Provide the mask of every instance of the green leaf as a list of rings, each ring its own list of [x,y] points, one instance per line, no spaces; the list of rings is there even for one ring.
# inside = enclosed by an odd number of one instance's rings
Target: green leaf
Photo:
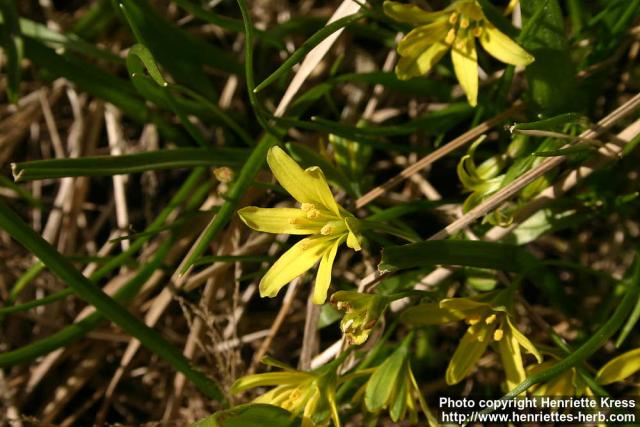
[[[576,101],[576,75],[575,68],[571,61],[571,57],[566,38],[565,22],[558,0],[520,0],[524,28],[534,19],[534,15],[542,13],[543,19],[537,19],[522,40],[523,47],[535,57],[535,61],[526,68],[525,72],[529,86],[529,92],[534,108],[544,114],[557,114],[575,109]]]
[[[237,74],[242,70],[240,64],[232,54],[210,43],[205,42],[193,36],[166,20],[145,0],[120,0],[119,4],[138,42],[145,45],[162,66],[180,83],[190,87],[208,97],[212,99],[217,99],[216,90],[202,68],[205,65],[230,73]]]
[[[372,375],[367,384],[365,391],[365,402],[366,406],[369,411],[378,411],[389,406],[391,396],[397,391],[397,383],[404,380],[400,374],[404,365],[407,360],[408,350],[407,345],[402,345],[378,367]]]
[[[139,173],[143,171],[185,168],[191,168],[199,166],[225,166],[236,167],[241,165],[247,151],[243,149],[212,147],[207,149],[201,148],[182,148],[161,150],[116,156],[90,156],[79,158],[51,159],[17,163],[12,163],[12,171],[16,182],[21,182],[45,179],[79,176],[109,176],[121,174]]]
[[[7,81],[6,91],[10,102],[15,103],[18,101],[20,95],[19,88],[21,77],[21,63],[23,55],[23,44],[19,20],[14,0],[0,0],[0,12],[3,18],[3,24],[0,28],[0,43],[6,62],[4,71],[6,75]]]
[[[400,246],[388,247],[384,249],[382,259],[378,267],[382,271],[393,271],[411,268],[440,265],[458,265],[509,271],[519,271],[525,268],[537,267],[539,264],[536,259],[525,250],[515,245],[479,241],[449,240],[427,241]]]
[[[190,425],[190,427],[262,427],[266,426],[273,427],[294,427],[299,426],[301,421],[297,419],[289,412],[279,407],[265,404],[247,404],[240,405],[228,410],[218,412],[211,416]]]

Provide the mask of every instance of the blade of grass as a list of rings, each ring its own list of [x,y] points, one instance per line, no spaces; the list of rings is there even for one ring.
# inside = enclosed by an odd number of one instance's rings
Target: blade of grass
[[[4,70],[7,80],[6,90],[8,98],[11,103],[16,103],[20,95],[19,88],[21,77],[21,63],[23,55],[23,44],[20,26],[15,2],[12,0],[4,0],[0,2],[0,11],[3,17],[3,24],[0,28],[0,41],[6,61]]]
[[[202,148],[181,148],[161,150],[116,156],[90,156],[78,158],[60,159],[51,159],[17,163],[11,165],[14,178],[16,182],[77,176],[107,176],[136,173],[152,170],[187,168],[202,166],[225,166],[236,167],[242,164],[242,160],[246,157],[247,149],[211,147],[206,149]]]

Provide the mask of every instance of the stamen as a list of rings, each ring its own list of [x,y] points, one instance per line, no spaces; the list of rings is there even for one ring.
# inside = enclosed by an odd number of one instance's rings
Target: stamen
[[[311,208],[311,209],[307,211],[306,215],[308,219],[317,219],[320,215],[320,211],[314,208]]]
[[[483,32],[483,28],[478,26],[479,27],[475,27],[472,32],[475,37],[479,37],[481,36]]]
[[[470,23],[470,21],[466,18],[462,18],[460,24],[460,28],[465,29],[469,27]]]
[[[323,235],[329,235],[334,233],[336,228],[329,224],[325,224],[321,229],[320,233]]]
[[[475,314],[470,316],[466,319],[466,323],[467,323],[470,325],[474,325],[480,322],[481,318],[481,316],[477,314]]]
[[[456,36],[456,32],[454,28],[451,28],[447,34],[445,38],[445,42],[448,44],[452,44],[454,41]]]
[[[501,329],[496,329],[494,332],[493,337],[494,341],[501,341],[504,335],[504,331]]]
[[[453,12],[450,16],[449,19],[449,23],[453,25],[454,24],[457,22],[458,18],[458,14],[457,12]]]
[[[312,203],[302,203],[301,206],[301,210],[305,212],[308,212],[315,209],[315,205]]]
[[[489,325],[495,321],[497,316],[494,314],[492,314],[485,319],[485,323],[488,325]]]

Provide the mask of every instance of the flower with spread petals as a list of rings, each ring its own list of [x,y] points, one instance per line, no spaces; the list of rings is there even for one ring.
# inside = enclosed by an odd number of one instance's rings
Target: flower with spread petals
[[[254,374],[239,378],[231,387],[231,392],[235,394],[255,387],[276,386],[255,399],[254,403],[268,404],[280,407],[290,412],[295,416],[302,415],[302,427],[327,426],[330,418],[336,427],[341,426],[335,399],[336,381],[336,366],[328,365],[316,371],[300,371],[274,360],[266,358],[265,363],[282,368],[283,371]]]
[[[350,344],[359,345],[365,342],[378,319],[381,317],[389,302],[389,298],[380,295],[363,293],[355,291],[337,291],[331,295],[331,303],[335,305],[338,310],[345,311],[345,314],[341,322],[340,327]]]
[[[478,82],[478,72],[477,55],[475,39],[478,38],[481,44],[486,51],[501,62],[517,66],[525,66],[533,62],[534,58],[511,39],[495,27],[485,16],[477,0],[457,0],[444,10],[436,12],[428,12],[414,5],[407,5],[387,0],[384,4],[385,13],[397,21],[411,24],[415,26],[399,43],[397,49],[401,57],[396,68],[397,78],[406,79],[427,74],[438,61],[451,49],[451,56],[455,74],[471,105],[477,106]]]
[[[272,147],[268,153],[267,158],[268,165],[279,183],[301,205],[296,208],[262,208],[251,206],[240,209],[238,214],[244,223],[252,229],[263,232],[299,235],[310,235],[294,245],[273,264],[262,279],[259,286],[261,296],[275,297],[282,287],[311,268],[320,260],[313,295],[313,302],[318,305],[325,302],[331,279],[331,270],[339,246],[346,242],[347,246],[357,251],[362,248],[356,234],[358,230],[358,221],[353,215],[336,203],[321,168],[311,167],[304,170],[279,147]]]
[[[500,356],[505,372],[507,389],[510,390],[526,378],[520,347],[522,347],[537,358],[538,363],[542,363],[542,357],[534,345],[512,323],[510,311],[507,307],[511,299],[511,291],[498,291],[471,298],[448,298],[436,303],[420,304],[405,310],[401,316],[403,322],[414,325],[435,325],[464,320],[469,326],[452,357],[447,369],[445,379],[449,385],[456,384],[466,377],[490,344],[494,344]]]

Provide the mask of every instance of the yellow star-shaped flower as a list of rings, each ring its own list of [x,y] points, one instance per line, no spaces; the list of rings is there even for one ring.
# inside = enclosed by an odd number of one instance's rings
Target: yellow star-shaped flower
[[[300,208],[262,208],[251,206],[239,210],[238,214],[244,223],[254,230],[271,233],[301,235],[310,235],[294,245],[273,264],[262,279],[259,286],[261,296],[275,297],[282,287],[311,268],[320,260],[312,299],[315,304],[321,304],[325,302],[331,279],[331,270],[339,246],[346,241],[347,246],[357,251],[361,249],[357,235],[358,221],[353,215],[337,204],[321,169],[315,166],[304,170],[279,147],[272,147],[267,156],[268,164],[278,182],[300,204]]]
[[[449,385],[456,384],[466,377],[491,343],[495,345],[505,371],[507,389],[510,390],[526,378],[526,374],[522,360],[521,347],[536,357],[538,363],[542,363],[542,357],[534,345],[512,323],[510,311],[506,306],[511,300],[510,291],[501,291],[470,298],[448,298],[436,303],[419,304],[404,311],[401,317],[405,323],[416,325],[431,325],[444,324],[463,319],[469,326],[452,357],[447,368],[445,379]]]
[[[471,106],[477,106],[478,82],[478,69],[475,39],[479,39],[481,44],[486,51],[501,62],[517,66],[525,66],[534,61],[533,57],[523,49],[518,44],[496,28],[485,16],[477,0],[458,0],[440,12],[428,12],[414,5],[407,5],[392,1],[384,1],[384,12],[397,21],[411,24],[417,26],[403,38],[396,49],[401,57],[396,67],[396,73],[399,79],[408,79],[426,74],[451,48],[451,56],[455,74],[467,97]]]

